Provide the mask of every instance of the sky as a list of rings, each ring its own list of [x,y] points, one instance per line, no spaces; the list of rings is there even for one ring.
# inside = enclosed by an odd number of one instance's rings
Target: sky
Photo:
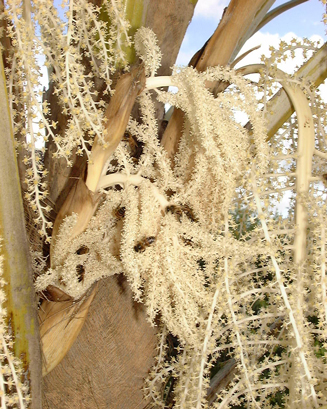
[[[289,32],[299,37],[310,37],[314,35],[318,35],[326,42],[326,36],[325,31],[327,27],[321,22],[324,11],[324,7],[319,0],[310,0],[282,14],[261,29],[257,44],[267,44],[267,40],[275,42],[286,35],[290,37]],[[177,64],[182,65],[186,65],[195,52],[199,50],[214,32],[221,18],[224,9],[228,4],[230,0],[198,0],[195,10],[194,16],[188,28],[177,60]],[[288,1],[286,0],[277,0],[274,4],[272,9]]]

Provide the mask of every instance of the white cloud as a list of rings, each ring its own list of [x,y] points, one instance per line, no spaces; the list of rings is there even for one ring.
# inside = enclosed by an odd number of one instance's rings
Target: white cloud
[[[203,17],[217,20],[218,17],[218,19],[222,16],[224,8],[229,4],[229,0],[198,0],[198,2],[195,9],[195,16],[199,16]]]
[[[326,102],[327,102],[327,82],[325,81],[324,83],[319,86],[319,90],[321,98]]]
[[[241,50],[239,54],[240,55],[254,47],[259,46],[261,47],[259,49],[252,52],[242,60],[240,62],[237,67],[255,63],[259,63],[261,55],[266,55],[266,56],[270,54],[269,49],[270,46],[277,47],[279,43],[281,38],[280,38],[279,34],[275,34],[263,33],[259,31],[255,34],[249,39]]]
[[[281,37],[277,34],[264,33],[259,31],[252,37],[248,41],[242,49],[239,54],[240,55],[246,51],[258,45],[262,46],[259,49],[252,52],[241,61],[237,66],[238,67],[250,64],[256,63],[260,63],[260,59],[261,55],[270,56],[269,46],[277,48],[281,39],[282,40],[289,43],[291,39],[295,38],[301,41],[301,38],[290,32]],[[295,54],[295,58],[280,63],[279,68],[287,73],[291,74],[295,72],[296,68],[302,65],[303,61],[303,57],[301,51],[299,50]],[[310,41],[321,41],[321,45],[323,42],[323,38],[317,35],[310,36]]]

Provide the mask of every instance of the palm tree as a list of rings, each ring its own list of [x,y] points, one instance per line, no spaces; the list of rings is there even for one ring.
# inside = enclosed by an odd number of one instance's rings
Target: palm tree
[[[311,43],[283,45],[264,65],[249,66],[233,71],[239,50],[264,23],[304,1],[294,0],[269,12],[274,0],[231,0],[210,40],[193,57],[187,69],[172,73],[173,65],[195,7],[196,1],[94,0],[68,3],[65,28],[50,0],[10,1],[1,4],[5,11],[3,49],[8,96],[3,85],[3,140],[6,144],[12,125],[17,143],[19,179],[15,177],[14,147],[3,147],[1,198],[1,230],[4,260],[12,260],[17,249],[22,249],[22,257],[14,267],[4,269],[8,313],[16,347],[12,350],[30,370],[32,408],[73,408],[218,407],[246,401],[260,408],[259,398],[269,406],[279,390],[289,407],[317,407],[324,402],[323,360],[314,353],[315,344],[323,351],[326,327],[325,298],[325,211],[317,193],[325,174],[323,162],[327,156],[323,137],[327,121],[320,117],[325,108],[313,92],[327,78],[326,45],[319,48]],[[300,47],[311,53],[293,80],[284,75],[272,61]],[[289,182],[296,202],[287,222],[270,217],[269,207],[275,194],[280,196]],[[50,82],[40,102],[36,53],[45,54]],[[262,75],[257,87],[265,96],[258,102],[243,76],[255,73]],[[256,216],[255,229],[244,229],[229,219],[236,202],[246,226]],[[277,156],[284,152],[285,140],[292,141],[294,161],[288,164]],[[244,126],[229,119],[235,109],[247,112],[249,123]],[[40,300],[37,329],[32,284],[33,271]],[[23,233],[23,207],[11,205],[20,202],[20,190],[24,199],[27,239]],[[179,91],[175,98],[162,92],[169,85],[178,85]],[[171,116],[164,113],[164,100],[176,106]],[[275,151],[282,184],[269,156]],[[284,88],[269,99],[277,80]],[[214,118],[220,118],[222,131],[214,131]],[[269,199],[265,209],[261,199],[267,190]],[[239,233],[236,240],[229,232],[237,227]],[[250,310],[256,301],[261,305],[253,314]],[[22,392],[19,406],[28,405]],[[17,296],[23,287],[29,298]],[[38,149],[36,142],[39,136],[45,140]],[[2,391],[10,397],[11,388],[3,387]],[[43,380],[38,355],[42,354]],[[279,130],[287,123],[287,136]],[[313,290],[318,292],[316,303],[312,300]],[[41,354],[38,345],[38,331],[41,336]],[[10,240],[11,231],[20,232]],[[249,317],[259,316],[249,325]]]

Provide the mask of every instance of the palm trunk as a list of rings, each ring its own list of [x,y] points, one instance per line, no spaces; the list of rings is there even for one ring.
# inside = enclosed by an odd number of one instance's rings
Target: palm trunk
[[[8,332],[12,332],[14,343],[14,355],[21,360],[25,371],[29,378],[32,401],[31,409],[41,409],[41,358],[39,338],[39,331],[37,317],[37,306],[33,283],[33,276],[28,242],[25,229],[24,214],[18,170],[14,146],[14,142],[6,88],[2,58],[0,58],[0,149],[2,157],[0,163],[0,235],[2,240],[0,249],[0,253],[3,257],[3,277],[6,283],[4,289],[6,297],[5,307],[7,311]]]

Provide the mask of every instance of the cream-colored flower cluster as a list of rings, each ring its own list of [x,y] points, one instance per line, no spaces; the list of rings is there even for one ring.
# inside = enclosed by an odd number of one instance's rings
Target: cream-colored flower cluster
[[[78,215],[74,214],[66,218],[60,228],[52,258],[52,269],[37,279],[36,286],[41,292],[51,283],[76,298],[81,297],[93,283],[103,277],[124,271],[136,299],[145,303],[150,323],[155,324],[159,316],[163,328],[160,336],[158,361],[147,382],[147,394],[153,397],[153,407],[164,407],[167,391],[173,384],[175,408],[208,408],[208,389],[214,387],[215,374],[224,365],[230,365],[229,382],[220,390],[213,406],[221,409],[241,404],[247,407],[271,408],[278,399],[287,408],[312,408],[327,404],[326,363],[324,356],[326,348],[326,217],[324,184],[326,180],[326,107],[318,97],[314,86],[295,76],[288,76],[280,71],[277,63],[301,47],[308,53],[317,49],[312,43],[282,45],[263,66],[252,67],[261,77],[256,87],[231,68],[216,67],[199,74],[192,68],[175,68],[171,79],[154,77],[160,58],[154,34],[143,28],[136,36],[136,48],[146,67],[148,89],[173,84],[179,89],[176,94],[155,90],[158,100],[172,105],[184,111],[183,133],[172,165],[159,141],[154,105],[150,92],[146,90],[139,96],[140,120],[130,119],[125,136],[114,153],[108,166],[103,171],[98,186],[105,198],[84,232],[71,239]],[[82,1],[69,3],[67,34],[54,12],[42,8],[47,2],[39,0],[35,19],[41,23],[47,59],[53,68],[52,78],[64,112],[70,116],[66,135],[54,133],[55,123],[48,129],[58,146],[58,152],[67,158],[75,147],[87,152],[94,136],[102,138],[102,116],[92,78],[84,75],[83,51],[91,61],[92,73],[111,83],[105,67],[113,67],[114,47],[122,49],[123,25],[117,2],[109,2],[107,13],[115,13],[116,25],[111,34],[118,42],[112,42],[105,35],[105,26],[99,22],[99,10]],[[296,111],[281,131],[268,141],[266,126],[271,116],[269,99],[276,89],[276,81],[284,87]],[[284,198],[285,191],[291,199],[287,218],[278,215],[275,205]],[[34,79],[26,60],[16,60],[25,81]],[[167,356],[166,340],[168,332],[178,344],[175,356]],[[224,90],[215,97],[206,87],[213,83],[225,84]],[[27,46],[30,40],[23,40],[14,33],[11,39]],[[36,100],[32,92],[27,94],[26,106]],[[10,11],[12,19],[22,11],[18,8]],[[248,120],[247,127],[239,120],[240,114]],[[104,56],[100,55],[101,46],[109,49]],[[41,172],[37,167],[31,178]],[[17,17],[16,25],[24,22]]]
[[[26,180],[25,199],[29,202],[36,215],[34,220],[39,226],[39,233],[47,237],[52,226],[45,214],[51,210],[45,203],[47,192],[46,176],[48,172],[43,163],[45,144],[50,140],[54,143],[57,149],[53,156],[66,158],[67,164],[71,165],[71,155],[75,153],[81,156],[84,152],[88,157],[95,136],[102,142],[104,133],[104,108],[106,104],[100,97],[94,80],[104,83],[104,94],[111,92],[111,78],[116,69],[126,65],[124,48],[130,45],[128,34],[129,24],[124,17],[122,1],[112,0],[104,3],[101,10],[86,0],[63,2],[62,7],[66,9],[64,21],[60,19],[57,9],[50,0],[35,0],[30,6],[25,2],[17,0],[8,0],[2,17],[8,21],[6,34],[11,40],[11,45],[7,72],[10,108],[17,145],[24,156],[23,162],[26,167]],[[45,57],[49,75],[49,79],[54,85],[54,94],[58,97],[62,113],[68,119],[64,134],[57,122],[50,120],[51,116],[48,100],[42,101],[41,73],[40,66]]]
[[[20,154],[24,156],[23,162],[26,167],[25,178],[25,198],[30,204],[35,213],[35,221],[40,227],[39,233],[45,234],[47,228],[51,228],[51,224],[47,221],[45,213],[51,209],[43,203],[47,195],[47,186],[45,179],[48,171],[44,168],[42,149],[37,149],[37,144],[43,141],[43,128],[48,125],[45,118],[48,112],[47,102],[41,103],[42,91],[40,83],[41,73],[37,60],[40,56],[40,47],[34,40],[34,28],[30,19],[21,17],[23,13],[26,17],[26,11],[20,1],[9,2],[3,16],[8,20],[7,29],[7,34],[12,44],[9,57],[9,62],[11,69],[7,68],[6,72],[8,81],[9,103],[15,137]]]
[[[147,76],[154,76],[161,64],[161,57],[162,57],[160,49],[157,43],[157,39],[153,31],[148,28],[142,27],[136,32],[134,37],[135,49],[138,56],[144,61],[146,73]]]
[[[105,81],[106,87],[104,93],[111,92],[111,76],[118,66],[123,66],[126,62],[124,56],[123,47],[129,45],[129,39],[127,34],[128,24],[123,18],[121,2],[112,0],[104,3],[102,11],[86,0],[80,1],[70,1],[66,12],[67,24],[61,21],[52,2],[48,0],[37,0],[35,18],[41,30],[43,50],[47,60],[46,64],[51,68],[51,75],[50,80],[54,82],[55,88],[54,94],[58,95],[62,108],[62,113],[68,116],[68,123],[64,135],[56,134],[53,139],[57,147],[56,155],[65,157],[70,165],[69,159],[75,149],[78,155],[84,153],[88,155],[95,136],[102,142],[104,131],[104,125],[103,109],[106,103],[99,98],[98,91],[94,82],[95,78]],[[100,20],[100,12],[106,14],[106,20]],[[89,64],[88,72],[85,66],[87,60]],[[53,124],[54,128],[58,124]]]
[[[184,129],[173,169],[157,137],[157,125],[153,103],[147,90],[139,97],[142,123],[131,119],[128,128],[131,137],[142,144],[142,151],[135,158],[130,140],[123,140],[114,154],[109,174],[103,176],[99,183],[107,198],[85,232],[70,242],[69,236],[77,215],[67,219],[63,224],[58,240],[56,268],[37,280],[37,288],[41,290],[52,283],[79,298],[96,279],[122,271],[127,277],[136,298],[146,305],[150,322],[155,323],[159,315],[164,330],[160,333],[159,358],[147,381],[146,392],[153,400],[154,407],[164,407],[168,391],[173,385],[175,406],[186,409],[208,407],[206,397],[212,375],[224,364],[231,367],[229,385],[220,390],[213,407],[225,408],[240,404],[263,408],[271,407],[277,399],[288,407],[312,407],[326,403],[325,361],[321,357],[326,347],[326,280],[325,267],[326,227],[324,197],[321,186],[325,170],[323,160],[326,155],[324,106],[313,87],[301,80],[289,77],[274,68],[269,74],[278,73],[278,80],[290,84],[289,93],[298,92],[297,111],[279,135],[267,142],[265,128],[266,108],[261,113],[262,99],[249,82],[232,70],[218,67],[200,74],[189,68],[175,70],[170,81],[179,88],[175,95],[157,91],[158,98],[185,111]],[[277,215],[275,206],[288,190],[293,197],[287,219]],[[299,153],[303,143],[314,134],[306,131],[311,122],[303,121],[306,103],[311,113],[315,140],[303,153]],[[276,86],[263,69],[257,88],[269,98],[269,91]],[[206,88],[206,82],[225,81],[230,86],[215,98]],[[176,357],[167,358],[166,338],[169,332],[179,343]],[[245,113],[251,125],[249,132],[237,119],[238,112]],[[305,219],[295,226],[294,213],[306,214]],[[312,183],[310,189],[303,191],[301,179]],[[306,245],[305,254],[297,245],[304,237]],[[311,163],[309,172],[303,177],[301,169]],[[311,227],[302,232],[301,223]]]

